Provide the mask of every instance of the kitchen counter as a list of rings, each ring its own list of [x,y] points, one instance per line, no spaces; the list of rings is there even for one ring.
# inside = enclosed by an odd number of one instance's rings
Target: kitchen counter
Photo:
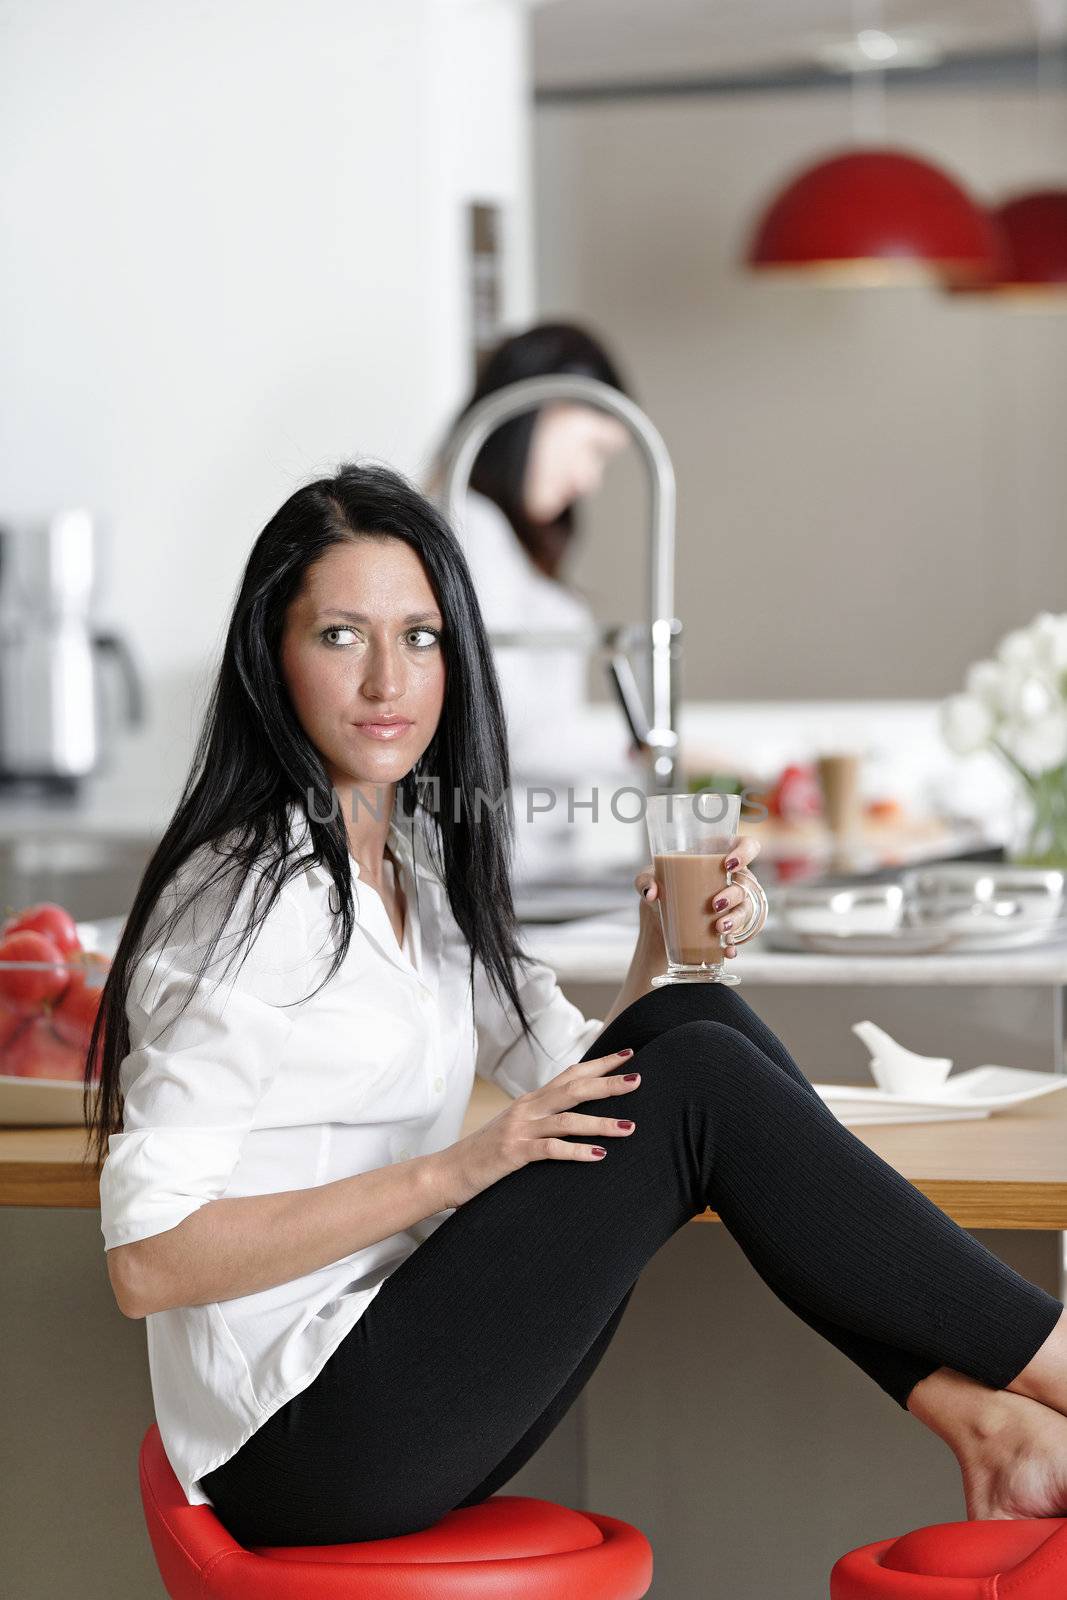
[[[855,1135],[898,1170],[963,1227],[993,1229],[1067,1230],[1067,1095],[1061,1094],[977,1121],[856,1127]],[[0,1129],[0,1206],[93,1210],[98,1206],[97,1179],[83,1164],[84,1134],[80,1128]],[[463,1130],[472,1132],[508,1103],[506,1094],[483,1080],[476,1080]],[[709,1209],[693,1221],[718,1222],[718,1215]]]
[[[1039,1112],[998,1114],[987,1121],[856,1130],[865,1140],[967,1226],[1067,1228],[1067,1154],[1059,1160],[1067,1108],[1057,1095]],[[901,792],[964,770],[938,743],[935,702],[715,703],[684,704],[679,718],[693,759],[724,760],[746,751],[767,765],[798,755],[806,740],[829,730],[868,747],[876,776],[888,775],[902,760],[909,771]],[[155,699],[152,727],[123,737],[108,768],[89,778],[77,800],[0,794],[0,839],[41,832],[76,837],[124,835],[156,840],[169,819],[187,770],[188,750],[195,721],[188,685]],[[969,984],[983,986],[1050,985],[1059,993],[1060,1037],[1067,975],[1067,942],[993,954],[863,958],[773,951],[757,940],[729,963],[745,986],[887,985],[932,987]],[[79,1129],[0,1129],[0,1205],[93,1209],[97,1203],[96,1182],[81,1166]],[[560,924],[524,924],[525,947],[553,968],[562,984],[621,985],[633,949],[637,925],[636,896],[632,911]],[[481,1121],[503,1102],[490,1085],[477,1085],[468,1116]],[[596,708],[609,721],[618,715],[611,705]]]
[[[729,970],[740,975],[742,990],[747,982],[795,985],[821,984],[966,985],[1067,985],[1067,938],[1013,950],[973,954],[870,956],[777,951],[765,946],[760,936],[728,961]],[[529,952],[553,967],[563,987],[572,982],[622,985],[637,936],[638,916],[635,890],[633,917],[612,914],[565,923],[545,925],[525,924],[521,932]]]

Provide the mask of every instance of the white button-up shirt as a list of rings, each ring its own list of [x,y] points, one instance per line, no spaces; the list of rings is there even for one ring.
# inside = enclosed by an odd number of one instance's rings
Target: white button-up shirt
[[[133,972],[127,1005],[131,1049],[122,1062],[123,1129],[111,1136],[100,1184],[102,1231],[107,1249],[172,1229],[207,1201],[315,1186],[447,1147],[459,1139],[475,1072],[516,1096],[543,1084],[584,1055],[604,1028],[565,998],[550,967],[516,965],[516,980],[539,1044],[525,1040],[509,1009],[495,997],[482,962],[475,963],[476,1034],[471,1020],[470,952],[417,824],[413,854],[407,820],[396,810],[388,830],[406,903],[403,945],[399,945],[384,904],[350,855],[356,924],[344,963],[320,990],[333,956],[336,896],[326,868],[310,865],[285,884],[235,977],[228,963],[250,905],[250,884],[223,925],[226,887],[205,889],[165,946],[154,941]],[[397,1266],[452,1212],[447,1209],[298,1279],[227,1301],[155,1312],[145,1318],[155,1411],[168,1457],[191,1504],[210,1503],[197,1479],[226,1461],[280,1405],[309,1384]],[[306,812],[295,802],[289,810],[289,839],[303,854],[311,847]],[[197,985],[207,927],[225,932],[216,962]],[[178,876],[184,890],[194,874],[218,859],[198,851]],[[171,1027],[168,1023],[193,990],[195,996]]]

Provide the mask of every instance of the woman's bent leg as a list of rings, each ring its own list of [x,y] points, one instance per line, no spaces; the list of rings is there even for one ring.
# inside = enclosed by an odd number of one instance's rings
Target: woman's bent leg
[[[540,1160],[509,1174],[458,1209],[392,1274],[315,1381],[262,1427],[233,1459],[204,1480],[222,1519],[243,1543],[320,1543],[388,1536],[428,1526],[480,1489],[558,1397],[653,1253],[690,1218],[711,1204],[771,1289],[832,1324],[1002,1387],[1026,1364],[1063,1311],[1060,1303],[1001,1263],[843,1127],[818,1097],[802,1088],[732,1026],[703,1019],[667,1029],[637,1050],[642,1081],[625,1102],[637,1128],[599,1163]],[[578,1107],[602,1116],[606,1103],[598,1098]],[[591,1053],[611,1049],[605,1035]]]
[[[651,990],[618,1018],[602,1036],[613,1035],[605,1046],[598,1040],[588,1055],[600,1055],[622,1046],[637,1028],[638,1036],[653,1037],[666,1025],[677,1025],[686,1020],[718,1020],[738,1030],[809,1094],[822,1099],[781,1039],[732,986],[714,984],[684,984]],[[807,1309],[780,1288],[777,1297],[802,1320],[832,1344],[906,1408],[907,1398],[915,1384],[938,1369],[938,1363],[842,1328]]]

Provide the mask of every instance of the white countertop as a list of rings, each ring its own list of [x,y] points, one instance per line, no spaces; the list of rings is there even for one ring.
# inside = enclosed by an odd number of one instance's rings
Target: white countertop
[[[873,956],[783,952],[760,946],[758,937],[751,947],[743,948],[729,960],[728,969],[738,974],[742,983],[792,985],[815,984],[856,985],[872,983],[896,985],[982,985],[1067,984],[1067,939],[1014,950],[977,954]],[[638,915],[636,908],[632,922],[615,915],[556,925],[524,925],[525,948],[554,969],[561,983],[600,983],[619,986],[623,982],[637,937]]]

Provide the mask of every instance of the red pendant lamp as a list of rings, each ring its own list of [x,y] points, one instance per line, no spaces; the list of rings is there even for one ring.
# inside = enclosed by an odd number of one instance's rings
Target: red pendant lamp
[[[831,156],[797,173],[765,211],[754,232],[747,254],[748,267],[761,271],[790,271],[833,283],[880,285],[913,282],[981,283],[997,276],[1004,258],[997,223],[958,182],[934,164],[901,150],[862,147]]]
[[[1006,257],[1005,264],[990,288],[997,296],[1015,296],[1035,303],[1062,302],[1062,308],[1067,310],[1067,189],[1048,189],[1017,195],[994,209],[993,215],[1004,237]]]

